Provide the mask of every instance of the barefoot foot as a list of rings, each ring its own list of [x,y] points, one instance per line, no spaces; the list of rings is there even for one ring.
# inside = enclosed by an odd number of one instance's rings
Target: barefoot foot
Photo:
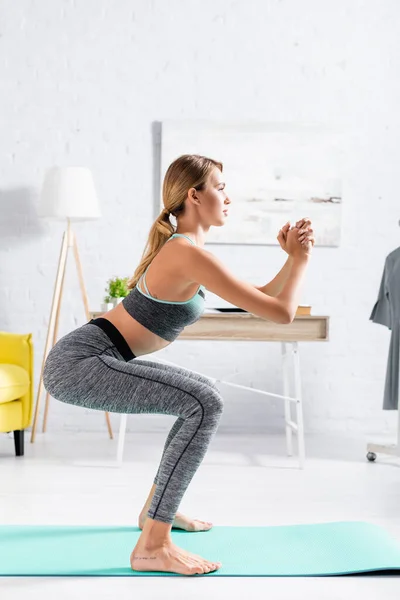
[[[130,564],[133,571],[157,571],[172,572],[187,575],[203,574],[218,570],[221,566],[221,562],[212,562],[192,553],[186,551],[171,543],[160,548],[148,549],[139,539],[138,543],[132,552],[130,558]]]
[[[182,529],[186,531],[191,532],[206,531],[212,528],[212,523],[190,518],[186,516],[181,513],[177,512],[174,519],[172,526],[174,528]],[[138,525],[140,529],[143,529],[144,524],[147,517],[147,512],[148,508],[147,508],[141,512],[139,518]]]

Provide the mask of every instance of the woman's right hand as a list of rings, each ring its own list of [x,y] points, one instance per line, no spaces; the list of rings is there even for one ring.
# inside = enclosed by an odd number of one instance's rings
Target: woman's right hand
[[[299,241],[299,228],[293,226],[287,231],[286,238],[286,250],[289,255],[290,256],[298,258],[305,258],[311,256],[312,246],[311,242],[308,242],[306,245]]]

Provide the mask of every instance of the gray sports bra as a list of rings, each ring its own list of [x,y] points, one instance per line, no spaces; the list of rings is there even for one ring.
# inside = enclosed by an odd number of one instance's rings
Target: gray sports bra
[[[193,323],[199,319],[204,311],[205,297],[204,286],[200,285],[196,293],[188,301],[165,301],[154,298],[149,292],[145,280],[146,273],[150,264],[138,282],[139,283],[142,279],[147,295],[136,285],[122,301],[123,306],[131,316],[145,327],[167,341],[174,341],[186,326]],[[167,241],[177,236],[186,237],[192,244],[196,244],[191,239],[183,234],[174,233]]]

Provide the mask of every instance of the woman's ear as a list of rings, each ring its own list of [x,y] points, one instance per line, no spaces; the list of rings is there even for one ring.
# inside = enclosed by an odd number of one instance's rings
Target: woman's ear
[[[188,195],[189,197],[189,201],[193,203],[193,205],[198,206],[200,206],[201,202],[199,195],[199,191],[194,188],[190,188]]]
[[[193,187],[191,188],[190,188],[188,192],[188,196],[192,199],[198,200],[197,190]]]

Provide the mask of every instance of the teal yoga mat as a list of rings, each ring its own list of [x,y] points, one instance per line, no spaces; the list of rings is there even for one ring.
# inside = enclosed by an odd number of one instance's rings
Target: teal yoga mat
[[[400,543],[382,527],[364,522],[328,522],[328,523],[281,526],[216,526],[205,532],[188,532],[172,528],[171,535],[174,543],[211,561],[220,561],[223,565],[219,570],[203,575],[188,575],[213,577],[224,576],[330,576],[393,570],[400,572]],[[1,525],[0,530],[0,576],[11,576],[53,575],[62,576],[168,576],[181,577],[186,575],[154,571],[144,572],[131,571],[129,561],[130,555],[141,533],[139,527],[115,526],[57,526]]]

